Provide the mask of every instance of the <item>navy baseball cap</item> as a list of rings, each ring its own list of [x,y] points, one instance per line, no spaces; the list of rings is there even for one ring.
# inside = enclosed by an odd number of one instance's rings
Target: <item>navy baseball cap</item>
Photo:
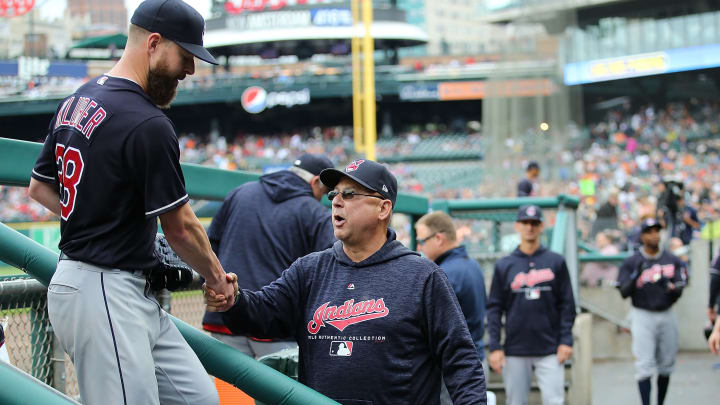
[[[541,210],[539,206],[535,205],[524,205],[519,208],[516,221],[536,221],[543,222],[543,215]]]
[[[209,63],[217,65],[217,60],[203,47],[203,39],[205,24],[203,17],[191,6],[181,0],[144,0],[134,12],[130,22],[152,33],[158,33],[170,40],[196,57]]]
[[[540,169],[539,163],[535,161],[531,161],[527,164],[526,169],[526,170],[535,169]]]
[[[367,188],[380,194],[386,199],[390,200],[394,206],[396,201],[397,193],[397,181],[394,175],[383,165],[374,161],[361,159],[350,162],[343,171],[335,169],[326,169],[321,172],[320,178],[323,183],[332,190],[335,187],[342,177],[347,177]]]
[[[333,168],[334,166],[331,160],[324,155],[314,154],[304,154],[294,161],[293,166],[301,168],[311,173],[316,176],[320,174],[324,169]]]
[[[654,228],[662,229],[662,225],[654,218],[648,218],[644,220],[643,220],[641,224],[641,233],[644,233]]]

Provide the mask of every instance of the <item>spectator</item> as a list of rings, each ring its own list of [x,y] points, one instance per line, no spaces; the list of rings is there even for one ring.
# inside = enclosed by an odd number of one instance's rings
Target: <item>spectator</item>
[[[596,213],[596,218],[593,224],[591,236],[596,236],[600,231],[618,229],[618,192],[614,190],[610,192],[610,193],[606,202],[600,207]]]
[[[532,161],[527,164],[526,169],[526,177],[517,184],[517,197],[532,197],[538,195],[538,187],[537,180],[539,176],[540,172],[540,167],[538,163],[534,161]]]
[[[602,262],[600,263],[588,263],[584,265],[580,278],[581,283],[590,286],[596,286],[600,285],[604,282],[614,281],[617,279],[618,267],[612,264]],[[595,246],[602,255],[614,255],[619,253],[619,249],[613,243],[609,231],[602,231],[595,236]]]

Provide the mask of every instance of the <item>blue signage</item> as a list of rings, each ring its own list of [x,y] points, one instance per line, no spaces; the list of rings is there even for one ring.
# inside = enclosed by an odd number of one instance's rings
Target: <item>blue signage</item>
[[[330,8],[311,9],[311,16],[312,24],[316,26],[352,26],[353,23],[351,11],[348,9]]]
[[[687,48],[682,48],[650,53],[631,55],[615,58],[595,60],[584,62],[577,62],[564,65],[564,84],[569,85],[575,85],[651,75],[717,67],[720,66],[720,44],[714,44]]]
[[[416,84],[407,84],[400,87],[399,92],[399,99],[405,101],[426,101],[439,100],[438,83],[418,83]]]

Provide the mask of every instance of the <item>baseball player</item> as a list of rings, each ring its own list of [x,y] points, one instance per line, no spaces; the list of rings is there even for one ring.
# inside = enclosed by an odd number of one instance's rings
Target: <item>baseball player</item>
[[[258,181],[244,184],[231,192],[212,221],[208,233],[214,251],[225,268],[243,269],[237,273],[239,287],[253,291],[258,290],[280,277],[281,271],[291,265],[293,261],[307,254],[329,248],[335,241],[331,222],[330,211],[318,201],[329,191],[320,180],[319,175],[322,170],[333,167],[332,162],[323,155],[305,154],[297,159],[289,169],[264,175]],[[233,335],[223,322],[220,313],[206,312],[203,321],[203,328],[211,332],[214,337],[256,358],[287,348],[297,348],[295,340],[273,340],[258,336]]]
[[[299,345],[299,381],[343,404],[438,404],[442,375],[455,405],[486,404],[485,381],[481,362],[452,288],[443,271],[436,265],[398,242],[394,231],[388,227],[397,195],[397,180],[384,166],[370,160],[356,160],[343,170],[327,169],[320,174],[321,181],[330,189],[334,234],[339,240],[331,248],[299,258],[273,283],[256,292],[242,290],[237,305],[223,315],[226,324],[234,333],[281,337],[294,336]],[[209,310],[216,310],[211,289],[205,289]]]
[[[540,389],[543,405],[559,405],[564,403],[564,363],[572,356],[573,348],[572,328],[576,314],[574,299],[568,271],[564,258],[542,246],[539,241],[543,230],[543,214],[537,205],[526,205],[519,208],[515,228],[522,242],[514,252],[496,262],[487,306],[489,339],[489,362],[492,369],[502,374],[506,392],[508,405],[527,405],[533,369]],[[502,315],[505,316],[505,344],[501,344]]]
[[[31,175],[30,195],[61,218],[60,262],[48,288],[48,312],[53,329],[76,368],[82,402],[88,404],[217,404],[219,395],[197,357],[149,291],[148,272],[160,264],[153,251],[159,218],[168,241],[178,254],[226,297],[233,297],[233,287],[212,251],[204,229],[190,208],[179,161],[179,146],[172,124],[158,106],[168,106],[174,96],[178,82],[194,72],[194,56],[214,64],[214,59],[202,45],[204,22],[200,14],[181,0],[147,0],[138,6],[132,17],[127,44],[121,59],[108,73],[89,81],[61,103],[49,126],[49,133]],[[233,303],[226,299],[218,305],[229,308]]]
[[[618,287],[623,298],[631,297],[632,303],[631,321],[632,348],[636,361],[636,377],[643,405],[650,405],[651,382],[650,378],[657,371],[658,405],[663,405],[678,349],[678,332],[677,321],[670,308],[680,296],[687,281],[687,272],[685,264],[677,257],[660,249],[660,231],[662,227],[656,219],[650,218],[641,222],[641,239],[642,245],[638,251],[622,263],[618,277]]]

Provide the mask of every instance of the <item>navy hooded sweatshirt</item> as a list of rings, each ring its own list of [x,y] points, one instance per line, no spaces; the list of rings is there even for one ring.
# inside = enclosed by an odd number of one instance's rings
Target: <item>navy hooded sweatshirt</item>
[[[484,359],[484,346],[483,342],[486,299],[486,292],[483,272],[479,264],[468,256],[465,246],[460,246],[444,253],[435,260],[446,274],[455,293],[480,357]]]
[[[500,339],[502,323],[501,318],[505,313],[505,354],[511,356],[544,356],[557,353],[558,344],[573,345],[572,328],[576,314],[574,299],[568,271],[564,258],[541,245],[530,257],[517,248],[508,256],[502,258],[496,262],[487,309],[489,340],[489,351],[503,349]]]
[[[236,334],[281,338],[294,336],[299,344],[299,381],[344,405],[439,404],[441,374],[456,405],[486,403],[485,380],[482,365],[453,291],[444,273],[435,264],[396,242],[393,230],[388,230],[388,241],[376,252],[358,264],[348,258],[339,240],[332,248],[300,258],[274,282],[257,292],[243,290],[236,305],[223,315],[226,324]]]
[[[294,173],[285,170],[261,176],[259,181],[246,183],[238,187],[227,196],[220,209],[211,222],[208,233],[213,249],[224,269],[237,274],[240,288],[258,290],[275,280],[297,259],[310,253],[330,248],[336,239],[333,233],[330,211],[314,198],[309,184]],[[218,313],[206,312],[203,321],[204,329],[220,333],[229,333]]]

